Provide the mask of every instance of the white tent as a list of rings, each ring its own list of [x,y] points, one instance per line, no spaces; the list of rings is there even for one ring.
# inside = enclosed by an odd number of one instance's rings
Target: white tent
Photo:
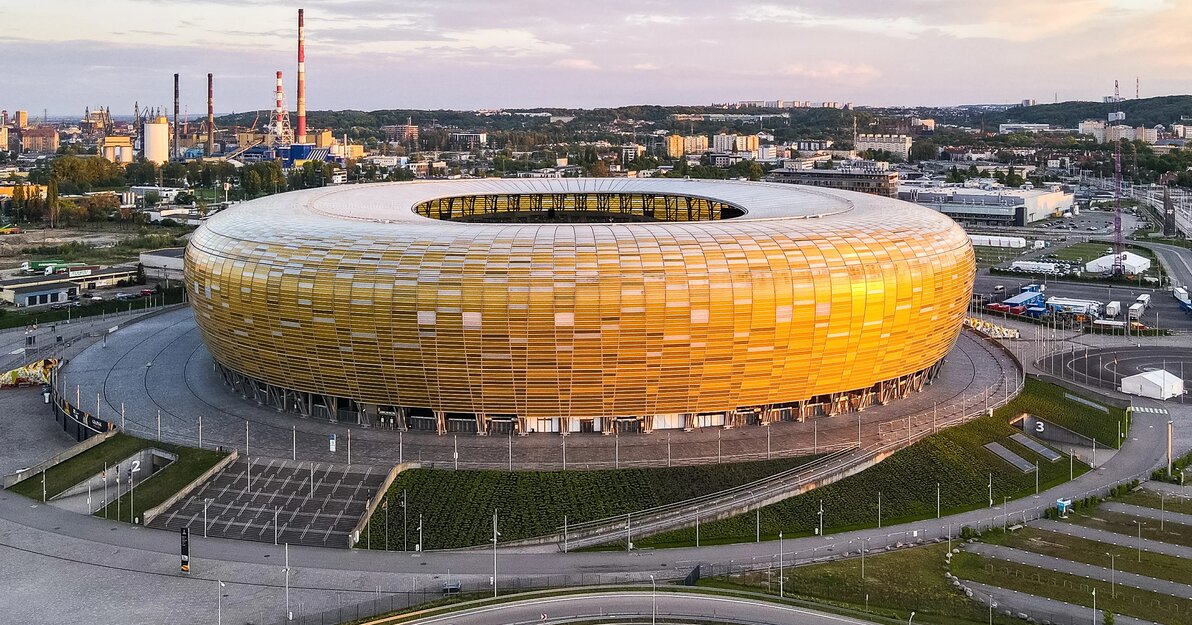
[[[1126,251],[1121,253],[1123,269],[1128,274],[1136,275],[1145,272],[1151,268],[1151,261],[1145,257]],[[1092,273],[1104,273],[1112,270],[1114,265],[1115,254],[1110,254],[1088,262],[1085,267],[1086,271]]]
[[[1162,370],[1154,370],[1122,378],[1120,390],[1124,393],[1155,399],[1163,400],[1183,394],[1184,390],[1183,380],[1178,376]]]

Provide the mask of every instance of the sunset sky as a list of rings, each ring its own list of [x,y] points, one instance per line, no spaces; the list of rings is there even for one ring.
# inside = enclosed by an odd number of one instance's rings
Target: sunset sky
[[[272,107],[275,70],[285,71],[289,108],[294,110],[296,8],[306,8],[309,109],[591,107],[637,104],[700,104],[748,99],[831,100],[866,105],[935,105],[1002,102],[1095,99],[1112,92],[1115,77],[1132,98],[1137,75],[1143,96],[1192,92],[1192,2],[1181,0],[812,0],[801,2],[728,2],[720,0],[569,2],[565,0],[312,0],[288,5],[270,0],[6,0],[0,3],[0,59],[10,80],[0,96],[0,108],[72,114],[86,106],[108,105],[114,113],[131,114],[133,102],[162,107],[171,104],[171,73],[182,73],[183,100],[193,115],[205,110],[205,73],[216,73],[216,111],[223,113]]]

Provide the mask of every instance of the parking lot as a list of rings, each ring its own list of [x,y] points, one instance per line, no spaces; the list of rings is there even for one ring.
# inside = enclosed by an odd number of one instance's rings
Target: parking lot
[[[1163,289],[1055,281],[1038,281],[1026,276],[995,276],[986,274],[977,274],[973,293],[990,296],[991,301],[998,302],[1018,293],[1023,286],[1034,283],[1040,283],[1046,286],[1045,295],[1050,296],[1099,301],[1103,304],[1118,300],[1124,309],[1143,293],[1152,294],[1151,305],[1142,317],[1141,322],[1148,326],[1182,330],[1192,330],[1192,317],[1179,309],[1178,303],[1170,291]],[[1005,293],[994,293],[998,285],[1005,287]],[[1122,314],[1116,318],[1122,320]]]

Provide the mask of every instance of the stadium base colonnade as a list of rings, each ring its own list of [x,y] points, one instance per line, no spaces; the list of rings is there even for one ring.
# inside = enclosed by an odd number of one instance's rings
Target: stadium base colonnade
[[[196,232],[186,250],[186,280],[198,327],[224,381],[245,396],[294,414],[440,432],[517,433],[637,432],[768,423],[858,410],[904,397],[929,382],[958,338],[976,270],[967,234],[950,219],[916,205],[869,195],[777,184],[659,179],[530,179],[381,184],[300,191],[256,200],[216,215]]]

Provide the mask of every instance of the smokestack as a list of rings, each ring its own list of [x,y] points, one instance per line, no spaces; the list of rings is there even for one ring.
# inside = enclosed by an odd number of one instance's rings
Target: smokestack
[[[179,132],[180,128],[179,123],[179,74],[175,73],[173,76],[174,82],[174,110],[173,139],[172,154],[176,159],[179,155],[178,151],[179,141]]]
[[[214,120],[213,97],[213,74],[208,72],[207,77],[208,87],[207,110],[207,129],[206,154],[211,157],[214,153]]]
[[[280,129],[284,127],[286,113],[283,104],[283,74],[281,70],[276,71],[276,90],[275,113],[275,128]]]
[[[303,143],[307,142],[306,119],[305,71],[304,64],[305,60],[304,39],[304,9],[298,9],[298,47],[297,92],[297,121],[296,142]]]

